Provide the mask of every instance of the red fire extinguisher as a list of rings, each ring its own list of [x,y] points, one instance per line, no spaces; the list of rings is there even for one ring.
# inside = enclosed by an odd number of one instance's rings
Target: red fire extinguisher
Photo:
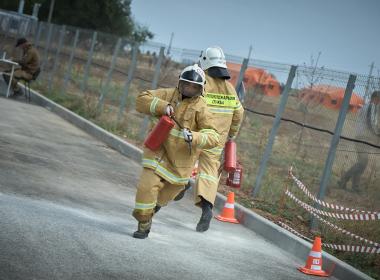
[[[152,130],[147,137],[144,142],[144,145],[151,150],[154,151],[158,150],[161,145],[168,137],[171,130],[174,126],[175,125],[173,120],[168,116],[165,115],[161,117],[159,121]]]
[[[236,169],[236,144],[233,140],[229,140],[225,145],[224,164],[224,170],[227,170],[225,171],[230,172]]]
[[[240,188],[241,186],[243,175],[243,168],[242,166],[238,161],[237,166],[234,171],[229,172],[226,182],[226,185],[231,187],[234,188]]]

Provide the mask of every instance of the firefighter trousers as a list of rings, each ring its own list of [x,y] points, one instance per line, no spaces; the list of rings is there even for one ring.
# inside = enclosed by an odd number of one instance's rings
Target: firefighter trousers
[[[215,201],[217,191],[219,183],[219,179],[220,155],[211,153],[206,151],[202,151],[199,156],[198,163],[198,172],[195,189],[195,205],[200,206],[201,198],[205,199],[213,205]]]
[[[143,168],[138,185],[135,200],[135,206],[133,214],[137,221],[142,222],[147,222],[151,220],[154,214],[154,209],[156,205],[161,206],[161,207],[165,206],[172,200],[184,189],[184,185],[182,186],[178,185],[174,185],[166,181],[159,176],[151,169],[147,168]]]

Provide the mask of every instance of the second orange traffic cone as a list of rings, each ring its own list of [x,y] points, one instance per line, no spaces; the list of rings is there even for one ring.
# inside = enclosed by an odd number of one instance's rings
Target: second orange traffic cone
[[[305,267],[301,267],[297,269],[306,274],[311,275],[327,277],[329,276],[329,274],[322,270],[322,257],[321,242],[321,238],[316,236],[312,248],[307,259]]]
[[[236,224],[240,222],[235,218],[234,211],[234,192],[229,192],[227,198],[227,200],[225,204],[221,214],[215,217],[217,219],[224,222],[236,223]]]

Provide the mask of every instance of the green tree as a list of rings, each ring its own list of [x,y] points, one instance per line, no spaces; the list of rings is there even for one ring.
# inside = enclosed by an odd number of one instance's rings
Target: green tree
[[[123,36],[135,41],[140,42],[153,38],[153,33],[148,30],[146,26],[141,26],[133,21],[130,8],[131,0],[56,0],[54,10],[52,21],[53,23],[69,25],[83,28],[87,28]],[[51,0],[26,0],[24,13],[31,14],[34,3],[42,3],[39,14],[39,19],[45,21],[48,17]],[[16,11],[18,7],[18,1],[12,0],[2,0],[0,3],[0,8],[10,10]]]

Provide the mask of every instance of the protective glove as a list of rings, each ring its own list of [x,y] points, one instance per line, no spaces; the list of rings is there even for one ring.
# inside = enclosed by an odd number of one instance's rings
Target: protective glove
[[[232,140],[236,139],[235,138],[235,136],[233,136],[229,135],[227,141]]]
[[[171,104],[168,104],[165,111],[166,115],[170,117],[170,116],[174,115],[174,109]]]
[[[193,139],[193,137],[192,133],[188,128],[184,128],[183,130],[183,134],[184,138],[187,143],[191,143]]]

